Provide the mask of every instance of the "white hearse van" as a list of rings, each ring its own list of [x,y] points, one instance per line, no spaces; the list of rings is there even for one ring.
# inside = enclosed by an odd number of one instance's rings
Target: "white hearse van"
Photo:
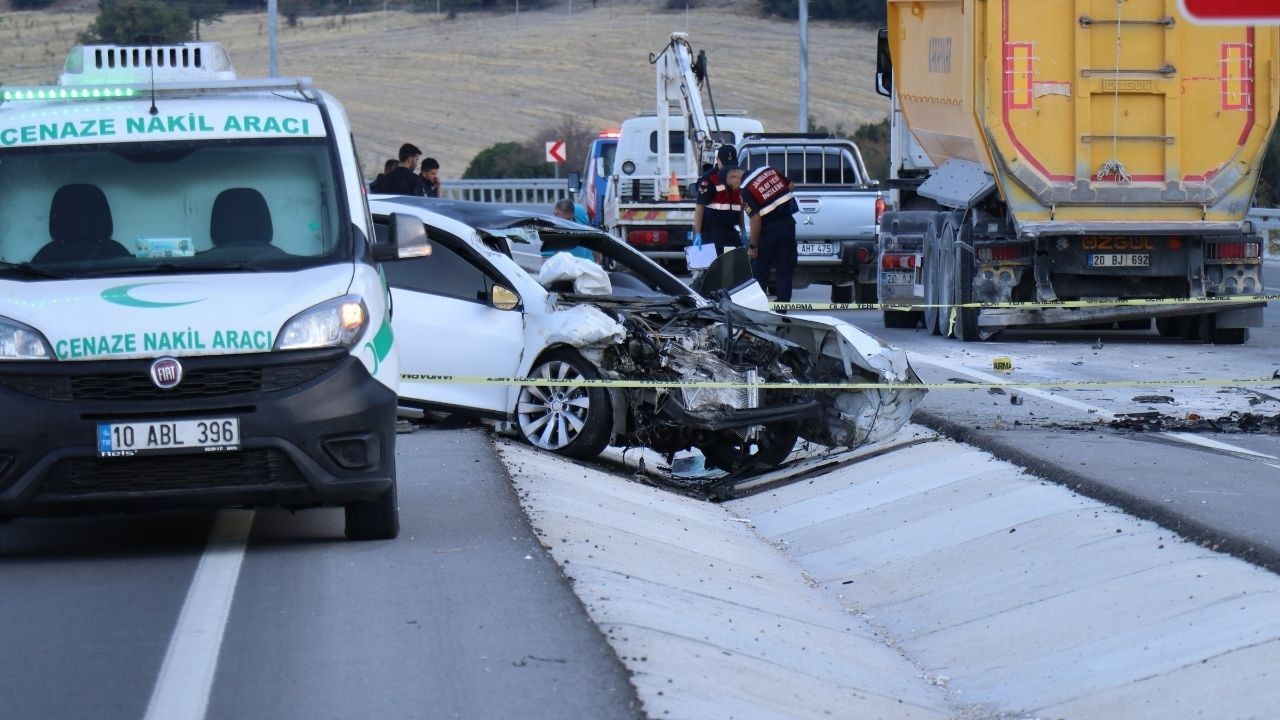
[[[0,87],[0,408],[0,517],[212,506],[346,506],[346,535],[354,539],[389,538],[398,534],[394,450],[398,362],[391,329],[387,289],[376,262],[428,251],[421,222],[392,223],[389,240],[376,247],[349,125],[341,105],[303,79],[237,79],[220,44],[190,43],[158,46],[86,46],[75,48],[56,87]]]

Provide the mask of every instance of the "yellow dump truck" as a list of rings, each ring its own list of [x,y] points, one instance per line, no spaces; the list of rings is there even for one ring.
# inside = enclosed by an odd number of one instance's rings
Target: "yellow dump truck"
[[[1149,326],[1153,318],[1161,334],[1221,343],[1242,343],[1262,319],[1262,304],[1204,300],[1262,292],[1261,240],[1246,219],[1280,104],[1280,28],[1191,24],[1173,0],[888,0],[888,23],[880,38],[877,90],[894,98],[894,178],[898,202],[880,224],[881,301],[930,305],[924,312],[885,312],[886,325],[925,327],[966,340],[982,339],[1003,329],[1121,323],[1122,327]],[[951,306],[1088,300],[1084,307],[967,307],[952,313]],[[1110,299],[1195,299],[1192,303],[1115,306]]]

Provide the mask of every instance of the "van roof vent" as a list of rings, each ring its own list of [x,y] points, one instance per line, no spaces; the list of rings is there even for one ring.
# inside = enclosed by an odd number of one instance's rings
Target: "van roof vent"
[[[175,82],[235,80],[236,76],[228,55],[220,42],[192,42],[175,44],[141,45],[85,45],[75,47],[69,55],[59,81],[60,86],[73,86],[106,83],[148,83],[154,78],[156,83]]]

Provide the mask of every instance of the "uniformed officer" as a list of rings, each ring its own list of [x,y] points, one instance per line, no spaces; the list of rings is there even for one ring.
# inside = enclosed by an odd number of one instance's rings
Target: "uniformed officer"
[[[723,253],[726,248],[739,246],[741,237],[737,228],[742,222],[742,206],[739,190],[728,186],[724,179],[727,168],[736,167],[737,157],[736,149],[730,145],[721,145],[717,152],[717,163],[700,177],[693,224],[695,247],[701,247],[704,240],[714,243],[718,255]]]
[[[794,216],[798,211],[798,205],[792,195],[790,181],[775,169],[766,165],[755,169],[741,177],[741,196],[749,221],[748,255],[751,259],[753,275],[762,288],[767,288],[771,270],[776,271],[776,297],[778,302],[790,302],[792,294],[792,277],[797,259],[796,234]],[[730,175],[732,184],[736,184],[737,178],[735,173]]]

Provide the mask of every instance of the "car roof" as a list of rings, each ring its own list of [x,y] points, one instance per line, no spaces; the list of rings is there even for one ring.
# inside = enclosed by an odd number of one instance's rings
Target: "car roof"
[[[597,229],[523,207],[498,204],[409,196],[373,196],[371,199],[430,211],[465,224],[473,228],[490,229],[504,229],[530,225],[538,225],[568,230],[599,232]]]

